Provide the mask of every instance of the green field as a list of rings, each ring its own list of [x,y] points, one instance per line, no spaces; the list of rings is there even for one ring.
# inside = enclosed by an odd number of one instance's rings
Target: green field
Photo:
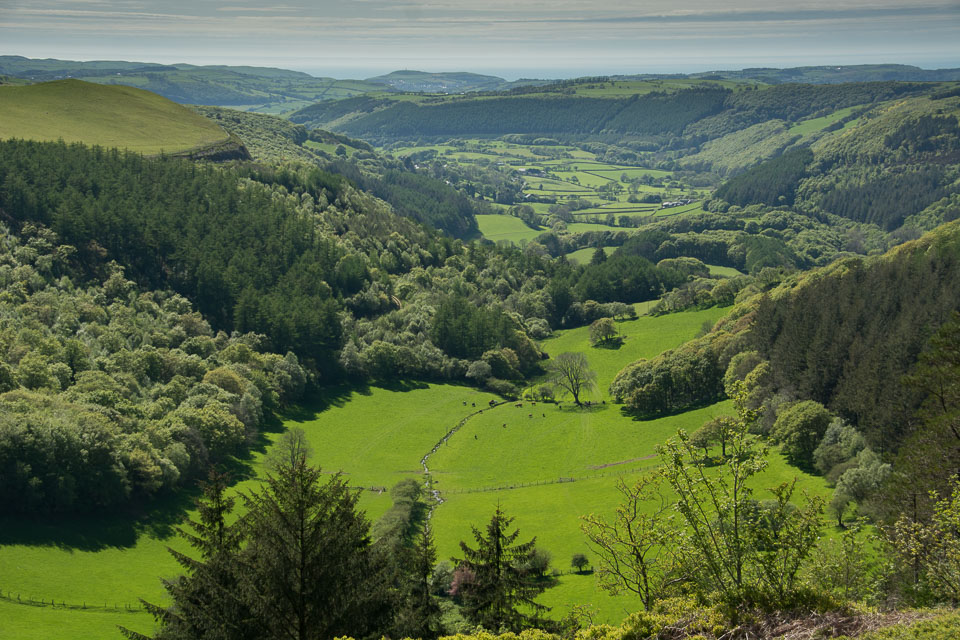
[[[678,415],[651,421],[636,421],[624,415],[618,405],[607,404],[581,409],[569,404],[521,402],[502,405],[473,418],[431,458],[431,471],[434,475],[435,488],[448,492],[517,488],[542,482],[563,484],[560,479],[582,481],[647,468],[653,465],[657,446],[683,428],[692,431],[716,416],[731,412],[731,404],[726,402]],[[523,452],[522,455],[503,455],[510,451]],[[454,503],[459,497],[454,493],[448,499]]]
[[[151,634],[156,630],[152,617],[143,612],[106,611],[20,605],[0,600],[0,638],[15,640],[57,640],[70,638],[83,639],[121,638],[116,626],[121,625],[140,633]]]
[[[596,249],[588,247],[566,254],[566,258],[577,264],[584,264],[589,263]],[[606,255],[611,255],[618,247],[604,247],[603,249]]]
[[[723,277],[736,277],[744,274],[735,268],[716,265],[708,265],[707,266],[711,275]]]
[[[730,309],[716,308],[657,316],[645,316],[634,320],[616,323],[624,342],[618,349],[593,347],[589,344],[589,329],[585,327],[557,332],[542,342],[542,348],[552,355],[570,351],[585,353],[592,368],[597,372],[599,393],[593,400],[611,400],[607,388],[619,371],[625,366],[641,358],[651,358],[696,336],[702,327],[708,323],[712,326]]]
[[[174,153],[207,147],[227,140],[228,136],[218,125],[185,107],[150,92],[125,86],[108,86],[72,80],[63,80],[25,86],[0,86],[0,139],[18,138],[43,141],[81,142],[86,144],[122,148],[145,154]]]
[[[722,308],[618,322],[624,341],[619,350],[590,347],[587,327],[558,332],[541,345],[550,354],[583,350],[599,377],[595,406],[578,410],[569,404],[504,403],[491,409],[492,394],[466,386],[408,383],[389,388],[333,388],[285,416],[284,427],[302,427],[314,452],[313,462],[328,472],[342,472],[353,486],[365,488],[359,505],[375,520],[391,506],[384,491],[404,477],[423,477],[421,461],[457,424],[463,424],[427,461],[435,485],[445,501],[437,507],[432,520],[440,560],[458,555],[460,540],[470,540],[470,525],[483,526],[498,503],[512,517],[525,540],[536,535],[540,546],[552,554],[554,567],[562,572],[556,585],[539,598],[560,618],[576,603],[592,603],[599,621],[617,622],[640,605],[628,596],[614,598],[599,590],[594,575],[569,573],[572,553],[589,553],[578,523],[581,514],[612,512],[619,499],[614,487],[617,474],[634,476],[656,464],[654,448],[680,428],[694,430],[708,419],[731,410],[730,401],[655,420],[637,421],[609,402],[606,387],[623,365],[681,344],[724,315]],[[0,636],[18,638],[70,638],[113,637],[118,622],[144,632],[153,628],[149,614],[123,611],[140,597],[159,603],[165,599],[158,577],[176,575],[178,567],[166,550],[167,544],[183,550],[183,543],[170,532],[183,507],[175,505],[132,523],[121,518],[32,525],[5,523],[0,558],[3,594],[101,608],[92,610],[39,607],[0,602]],[[777,478],[803,475],[774,456],[763,487]],[[262,472],[263,462],[280,433],[267,433],[265,451],[255,455],[249,466],[253,476]],[[825,491],[822,479],[803,477],[804,485],[819,493]],[[259,483],[255,478],[237,484],[237,491],[254,489]]]
[[[645,80],[616,80],[578,85],[576,87],[576,95],[586,97],[621,98],[653,92],[668,92],[700,86],[720,86],[736,91],[754,83],[735,80],[711,80],[707,82],[698,78],[671,78],[669,79]]]
[[[839,109],[826,116],[806,120],[796,123],[787,131],[791,134],[807,135],[819,131],[828,126],[844,118],[857,109],[862,107],[862,105]]]
[[[477,215],[476,217],[481,234],[487,239],[495,242],[506,240],[516,243],[523,241],[531,241],[547,230],[533,230],[518,218],[506,215],[490,215]]]

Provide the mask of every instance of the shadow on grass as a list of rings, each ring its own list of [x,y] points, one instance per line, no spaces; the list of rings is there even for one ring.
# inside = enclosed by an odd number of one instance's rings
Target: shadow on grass
[[[110,548],[130,548],[136,544],[142,534],[163,540],[175,535],[175,527],[183,522],[187,511],[192,508],[198,492],[194,487],[156,497],[147,504],[122,511],[104,515],[95,513],[52,517],[0,517],[0,545],[15,545],[50,546],[79,551],[98,551]]]
[[[597,343],[593,345],[593,348],[599,349],[610,350],[618,350],[624,345],[625,341],[623,337],[619,337],[617,338],[609,339]]]
[[[644,422],[679,415],[711,406],[722,400],[722,399],[711,401],[704,401],[678,408],[674,410],[655,413],[643,413],[636,410],[632,410],[626,405],[621,406],[621,413],[624,417],[632,419],[633,421]]]
[[[592,402],[589,404],[585,403],[579,407],[572,402],[565,402],[558,406],[559,411],[570,413],[597,413],[607,410],[611,405],[604,403]]]
[[[429,388],[428,384],[423,382],[402,380],[392,380],[390,381],[377,381],[374,385],[362,384],[345,384],[323,388],[313,393],[309,399],[297,405],[293,405],[278,412],[278,421],[288,421],[302,423],[316,420],[320,414],[332,408],[340,408],[346,405],[354,394],[365,396],[373,395],[373,387],[395,392],[407,392]],[[277,432],[284,430],[280,422]],[[264,432],[271,433],[270,429]]]
[[[93,512],[66,516],[0,516],[0,545],[53,546],[74,551],[98,551],[110,548],[131,548],[143,534],[161,540],[175,536],[175,527],[184,523],[200,492],[194,483],[189,486],[142,501],[123,510],[106,513]],[[255,455],[265,453],[271,441],[268,435],[282,433],[285,429],[285,422],[305,423],[316,419],[326,410],[345,406],[355,394],[370,395],[373,389],[365,385],[339,385],[318,390],[305,402],[266,416],[255,441],[244,454],[221,462],[217,466],[219,470],[228,473],[232,484],[253,478],[257,473],[252,463]],[[427,383],[400,381],[375,385],[386,390],[404,392],[427,388]]]

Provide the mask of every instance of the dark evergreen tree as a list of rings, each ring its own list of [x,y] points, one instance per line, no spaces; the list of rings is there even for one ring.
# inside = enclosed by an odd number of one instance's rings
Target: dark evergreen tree
[[[420,638],[425,640],[438,637],[442,631],[441,620],[441,610],[432,593],[432,578],[436,561],[436,552],[431,531],[428,525],[424,526],[409,554],[409,572],[404,582],[405,590],[404,599],[396,616],[396,631],[398,637]]]
[[[459,543],[465,558],[453,561],[474,574],[474,579],[465,590],[463,613],[470,621],[494,632],[504,629],[516,632],[537,622],[541,613],[549,609],[535,602],[534,598],[545,590],[546,586],[533,578],[525,569],[535,552],[535,538],[525,543],[516,543],[520,530],[507,531],[514,518],[507,518],[498,505],[486,529],[486,535],[475,527],[471,527],[478,547],[474,550],[464,542]],[[533,615],[522,613],[521,608],[532,611]]]
[[[241,558],[242,592],[256,617],[265,628],[265,636],[273,638],[324,639],[340,636],[362,637],[382,629],[383,613],[379,600],[378,573],[374,566],[370,545],[369,521],[355,509],[359,495],[348,490],[347,484],[338,474],[321,484],[321,469],[308,465],[306,449],[293,442],[266,482],[262,492],[242,496],[248,513],[243,522],[248,541]]]
[[[171,605],[164,607],[143,601],[144,605],[161,627],[155,640],[164,640],[205,638],[221,640],[235,640],[260,637],[259,622],[252,618],[249,607],[243,602],[238,587],[237,561],[242,537],[239,527],[227,525],[226,519],[232,510],[235,499],[226,495],[228,483],[226,475],[211,470],[207,483],[201,483],[203,494],[196,504],[200,520],[191,522],[192,532],[177,527],[177,532],[200,554],[198,558],[167,548],[187,573],[171,580],[162,580],[172,601]],[[145,640],[149,637],[121,627],[122,635],[137,640]]]

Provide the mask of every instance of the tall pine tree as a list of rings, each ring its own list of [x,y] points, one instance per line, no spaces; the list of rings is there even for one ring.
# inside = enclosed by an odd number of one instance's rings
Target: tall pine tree
[[[155,640],[207,638],[221,640],[237,640],[260,637],[257,621],[252,618],[249,608],[240,597],[238,576],[236,571],[242,534],[238,527],[225,523],[234,506],[234,499],[226,494],[228,483],[226,475],[211,470],[207,482],[201,484],[202,496],[197,502],[198,520],[190,523],[193,532],[177,527],[177,532],[200,554],[198,558],[167,548],[187,573],[172,580],[162,580],[173,603],[168,608],[142,601],[146,609],[152,613],[160,627]],[[134,640],[149,640],[149,637],[121,627],[122,634]]]
[[[463,614],[472,622],[494,632],[504,629],[517,632],[538,622],[540,614],[549,609],[535,602],[534,598],[545,590],[546,586],[528,573],[526,569],[535,551],[535,538],[525,543],[518,543],[519,529],[509,533],[508,529],[514,518],[507,518],[498,505],[486,529],[486,535],[475,527],[471,527],[478,547],[474,550],[464,542],[459,543],[465,558],[454,561],[475,574],[475,579],[465,591]],[[533,616],[520,611],[521,607],[534,611]]]
[[[372,561],[368,520],[355,509],[360,494],[350,491],[338,473],[322,484],[320,470],[307,464],[307,454],[301,439],[290,442],[284,455],[278,458],[262,492],[243,496],[248,513],[243,520],[248,542],[241,556],[242,591],[254,614],[265,627],[265,637],[304,640],[344,636],[363,637],[384,628],[384,617],[388,612],[381,603],[380,573]]]
[[[427,639],[437,638],[442,631],[441,610],[432,593],[431,580],[436,560],[436,552],[431,531],[428,524],[424,524],[422,531],[407,554],[410,561],[409,568],[403,582],[403,600],[396,616],[396,629],[398,637]]]

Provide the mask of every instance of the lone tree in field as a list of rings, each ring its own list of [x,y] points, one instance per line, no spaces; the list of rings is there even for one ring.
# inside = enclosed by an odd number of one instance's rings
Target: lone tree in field
[[[615,321],[611,318],[607,317],[598,319],[591,324],[589,328],[589,337],[591,344],[595,345],[602,344],[615,340],[618,336],[618,332]]]
[[[571,566],[575,568],[578,573],[582,573],[584,569],[589,563],[589,561],[585,554],[581,553],[576,553],[572,555]]]
[[[580,395],[585,392],[596,390],[596,373],[590,369],[587,359],[582,353],[566,352],[560,354],[546,365],[552,382],[572,397],[577,406],[582,406]]]
[[[517,543],[519,529],[508,534],[508,528],[514,519],[505,516],[498,506],[487,527],[485,534],[473,526],[473,534],[478,546],[475,550],[463,542],[459,543],[465,556],[462,560],[454,559],[461,569],[473,573],[474,579],[463,588],[464,616],[473,623],[494,631],[504,628],[517,632],[538,622],[539,614],[549,609],[535,602],[534,598],[545,590],[546,585],[530,574],[528,568],[535,554],[535,538],[525,543]],[[523,613],[521,609],[533,614]]]

